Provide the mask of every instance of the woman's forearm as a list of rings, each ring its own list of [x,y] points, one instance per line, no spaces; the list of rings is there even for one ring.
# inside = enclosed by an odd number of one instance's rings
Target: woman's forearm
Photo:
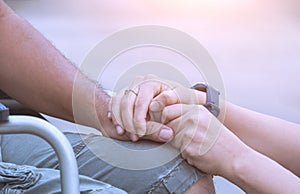
[[[300,155],[299,151],[300,143],[300,126],[296,124],[273,117],[269,116],[245,109],[241,107],[234,105],[230,103],[227,103],[226,108],[225,126],[229,129],[235,134],[244,142],[251,147],[261,153],[275,160],[296,174],[300,176],[300,168],[296,161],[300,161]]]
[[[233,168],[223,176],[228,179],[237,185],[241,188],[248,193],[256,193],[263,194],[261,193],[276,194],[282,194],[280,193],[291,194],[298,193],[300,190],[300,183],[299,178],[284,168],[274,161],[263,155],[249,148],[236,159],[233,163]]]

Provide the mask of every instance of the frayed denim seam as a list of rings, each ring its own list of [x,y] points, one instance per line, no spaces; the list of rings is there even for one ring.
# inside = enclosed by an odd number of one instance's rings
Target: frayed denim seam
[[[110,185],[106,186],[108,187],[103,188],[99,188],[91,189],[80,193],[85,194],[90,194],[97,193],[104,190],[112,189],[115,188]]]
[[[1,161],[1,175],[0,177],[1,181],[3,187],[0,189],[0,193],[23,193],[23,191],[32,187],[39,181],[41,177],[41,173],[34,172],[35,167],[33,167],[25,165],[18,165],[10,163],[2,163]]]
[[[159,186],[163,184],[166,188],[168,191],[168,189],[165,185],[168,181],[168,180],[172,175],[173,174],[178,170],[181,164],[184,160],[181,161],[169,171],[168,171],[167,175],[166,175],[162,177],[156,182],[151,186],[153,187],[149,190],[148,194],[150,194],[154,192]]]
[[[152,187],[148,193],[150,194],[155,192],[162,184],[168,192],[169,193],[171,193],[170,189],[168,188],[167,184],[171,177],[173,177],[175,173],[179,170],[180,170],[181,165],[188,165],[186,164],[182,164],[185,160],[182,159],[179,163],[164,176],[159,179],[161,180],[159,180],[152,185]],[[188,184],[185,184],[181,191],[185,191],[200,179],[203,176],[199,176],[194,170],[193,175],[194,175],[193,177]]]

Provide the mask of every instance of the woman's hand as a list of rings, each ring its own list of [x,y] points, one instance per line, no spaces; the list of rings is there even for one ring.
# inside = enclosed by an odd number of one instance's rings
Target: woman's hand
[[[183,156],[188,162],[188,163],[209,174],[221,176],[229,180],[241,188],[247,193],[298,193],[300,189],[300,185],[299,178],[273,160],[256,151],[245,144],[228,129],[217,120],[205,107],[197,105],[184,105],[178,104],[165,107],[162,114],[163,123],[172,128],[175,132],[175,136],[171,143],[181,151]]]
[[[218,175],[222,175],[231,168],[236,156],[242,153],[246,147],[239,139],[217,120],[204,106],[198,105],[192,105],[176,104],[165,107],[162,113],[162,122],[174,130],[175,136],[172,142],[173,146],[181,150],[183,156],[190,164],[195,166],[199,169],[209,174]]]

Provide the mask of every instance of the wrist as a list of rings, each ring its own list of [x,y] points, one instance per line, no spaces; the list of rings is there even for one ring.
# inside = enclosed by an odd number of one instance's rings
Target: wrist
[[[236,136],[226,128],[224,126],[224,130],[221,131],[218,139],[216,143],[219,145],[222,145],[221,148],[222,151],[218,154],[217,153],[218,157],[217,161],[219,161],[218,167],[219,166],[219,170],[216,175],[218,175],[226,178],[229,179],[238,177],[242,171],[246,161],[249,160],[249,156],[253,154],[254,150],[253,151],[250,147],[245,144]]]
[[[108,117],[109,108],[109,104],[111,97],[101,89],[100,87],[96,93],[95,106],[98,118],[99,124],[101,124],[94,127],[96,128],[106,135],[109,135],[107,134],[106,134],[108,130],[114,130],[114,126],[112,122]]]
[[[258,179],[261,177],[254,177],[260,174],[257,171],[259,167],[259,166],[254,165],[255,160],[257,160],[257,155],[258,153],[253,150],[249,147],[245,146],[243,150],[238,154],[236,156],[229,166],[230,166],[225,173],[220,176],[222,176],[231,182],[236,185],[247,193],[259,193],[257,189],[257,185],[251,183],[251,179]]]
[[[232,164],[232,168],[231,176],[235,178],[235,179],[244,180],[243,176],[244,178],[245,171],[247,171],[247,167],[250,165],[248,163],[254,158],[253,156],[255,155],[254,150],[253,150],[250,148],[247,149],[244,149],[235,159]]]

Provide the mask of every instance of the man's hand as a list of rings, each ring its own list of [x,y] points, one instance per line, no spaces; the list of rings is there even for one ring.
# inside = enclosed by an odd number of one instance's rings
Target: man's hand
[[[122,137],[123,138],[128,138],[132,141],[138,141],[140,137],[137,135],[135,131],[125,130],[126,128],[122,121],[122,113],[120,105],[124,94],[125,89],[122,89],[120,92],[111,99],[111,104],[113,104],[113,106],[110,105],[111,109],[108,114],[108,118],[111,120],[114,125],[114,129],[112,129],[110,133],[114,133],[113,139],[114,138],[120,139],[118,138]],[[158,142],[166,142],[173,138],[173,130],[168,127],[158,122],[152,121],[146,121],[146,126],[147,134],[140,138],[145,139],[146,139]],[[116,137],[115,137],[116,135],[121,137]]]

